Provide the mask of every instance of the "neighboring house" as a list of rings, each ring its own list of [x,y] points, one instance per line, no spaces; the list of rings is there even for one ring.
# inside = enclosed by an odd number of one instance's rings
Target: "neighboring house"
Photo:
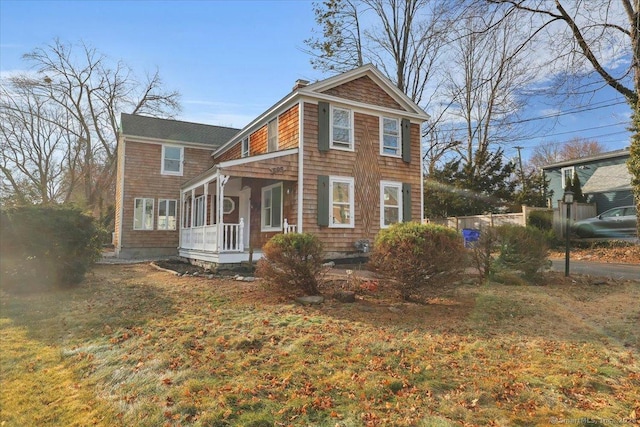
[[[560,162],[543,167],[544,174],[549,181],[550,203],[553,208],[558,207],[558,200],[562,199],[567,180],[572,178],[575,171],[580,181],[582,191],[589,203],[595,203],[599,214],[611,208],[634,204],[631,183],[631,177],[628,171],[626,163],[630,156],[628,148],[587,157]]]
[[[318,235],[323,242],[327,258],[351,256],[363,249],[362,241],[372,242],[380,229],[398,221],[421,221],[423,209],[421,138],[421,124],[429,118],[424,111],[399,90],[372,65],[365,66],[312,84],[299,80],[290,93],[241,130],[123,114],[119,142],[115,245],[118,257],[177,255],[193,260],[217,264],[236,263],[248,260],[251,249],[254,261],[261,256],[261,247],[276,233],[306,232]]]

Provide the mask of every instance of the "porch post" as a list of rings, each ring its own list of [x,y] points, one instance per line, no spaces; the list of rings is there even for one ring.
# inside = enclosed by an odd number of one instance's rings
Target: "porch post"
[[[191,203],[190,220],[190,224],[189,228],[191,228],[192,229],[194,225],[195,205],[195,189],[192,189],[191,192]]]
[[[220,251],[227,249],[226,245],[227,237],[224,232],[225,230],[223,216],[224,218],[224,210],[223,206],[224,196],[224,187],[228,180],[230,176],[222,175],[218,170],[217,190],[217,203],[218,225],[218,239],[219,245],[218,247]]]
[[[208,183],[205,183],[204,186],[203,194],[204,196],[204,207],[205,211],[204,218],[204,226],[208,226],[207,221],[208,214],[207,216],[208,206]]]
[[[182,247],[183,241],[183,231],[185,218],[184,205],[185,201],[184,200],[184,191],[180,190],[180,220],[178,225],[179,227],[179,248]]]

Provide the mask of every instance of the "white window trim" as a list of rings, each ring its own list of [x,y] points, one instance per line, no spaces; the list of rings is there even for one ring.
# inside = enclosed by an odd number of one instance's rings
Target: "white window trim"
[[[154,229],[155,209],[154,205],[155,199],[151,198],[144,197],[134,198],[134,205],[133,230],[140,231],[153,231]],[[143,213],[142,226],[137,228],[135,224],[136,206],[138,200],[143,200],[143,204],[142,209]],[[144,214],[146,210],[147,201],[151,200],[151,213],[152,211],[151,219],[151,223],[150,228],[144,227]]]
[[[401,122],[399,118],[386,116],[380,116],[379,123],[380,145],[380,155],[384,156],[396,158],[402,158],[402,133]],[[397,154],[390,154],[384,152],[384,119],[391,120],[395,120],[397,123],[398,135]]]
[[[283,198],[284,200],[283,186],[282,182],[271,185],[262,188],[261,193],[261,232],[267,232],[282,231],[283,211]],[[280,187],[281,194],[280,203],[280,209],[281,217],[280,219],[281,223],[279,227],[265,226],[265,213],[264,208],[265,192],[277,187]]]
[[[162,144],[161,167],[161,174],[164,175],[183,176],[184,151],[184,147],[174,145]],[[165,170],[165,150],[167,147],[180,149],[180,158],[179,165],[180,163],[179,171],[169,171]]]
[[[157,229],[160,230],[170,230],[168,231],[176,230],[177,226],[177,211],[178,201],[175,199],[158,199],[158,220],[157,225],[158,223]],[[163,202],[167,203],[166,204],[166,215],[165,215],[167,227],[163,228],[160,227],[160,207]],[[174,207],[173,216],[176,218],[173,229],[169,227],[169,208],[170,202],[174,202]]]
[[[331,105],[330,108],[330,127],[329,132],[330,144],[330,148],[337,150],[355,152],[354,122],[354,115],[353,110],[348,108]],[[334,139],[333,135],[334,123],[333,116],[334,118],[334,112],[336,109],[340,110],[344,110],[349,112],[350,132],[350,146],[346,147],[334,144]]]
[[[279,150],[279,116],[267,122],[267,153],[270,153],[275,152]],[[276,145],[275,150],[271,150],[269,146],[269,141],[270,137],[269,130],[269,126],[271,122],[275,122],[275,133],[276,133],[275,137]]]
[[[384,195],[384,191],[386,187],[392,187],[397,189],[399,197],[398,204],[399,202],[398,211],[398,222],[403,222],[403,185],[401,182],[387,181],[380,181],[380,228],[387,228],[391,225],[385,225],[384,217],[385,213],[384,210],[385,206]]]
[[[354,207],[355,204],[354,200],[355,196],[354,185],[354,177],[329,176],[329,228],[354,228],[355,224]],[[345,183],[349,184],[349,213],[350,223],[346,224],[335,224],[333,221],[333,187],[334,183]]]
[[[563,190],[566,186],[565,179],[565,171],[571,171],[571,173],[570,175],[572,180],[574,173],[575,175],[575,167],[573,166],[569,166],[571,167],[565,167],[561,168],[561,182],[562,188]]]
[[[247,137],[242,139],[241,142],[241,156],[242,158],[249,157],[250,153],[250,140],[248,136]],[[245,147],[245,141],[246,143],[246,150]]]

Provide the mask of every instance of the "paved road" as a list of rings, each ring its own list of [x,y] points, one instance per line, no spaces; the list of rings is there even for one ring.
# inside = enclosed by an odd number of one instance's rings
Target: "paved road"
[[[640,265],[622,264],[606,263],[587,261],[570,260],[570,273],[585,274],[596,276],[608,277],[617,279],[622,278],[640,280]],[[562,260],[552,260],[552,268],[557,271],[564,271],[565,267],[565,262],[563,258]]]

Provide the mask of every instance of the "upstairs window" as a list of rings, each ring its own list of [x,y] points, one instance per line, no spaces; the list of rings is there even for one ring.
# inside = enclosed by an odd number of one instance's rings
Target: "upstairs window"
[[[331,112],[331,148],[353,151],[354,149],[353,138],[353,115],[351,110],[337,107],[332,107]]]
[[[153,221],[154,213],[154,198],[135,198],[134,205],[134,219],[133,230],[153,230],[154,225]]]
[[[571,167],[566,167],[561,169],[562,179],[562,185],[563,189],[567,187],[568,184],[570,186],[572,181],[575,169],[573,166]]]
[[[176,230],[176,214],[177,202],[176,200],[160,199],[158,209],[158,230]]]
[[[241,156],[242,158],[247,157],[250,155],[250,150],[249,137],[247,137],[243,139],[241,143]]]
[[[278,122],[277,118],[268,122],[268,126],[267,130],[268,134],[268,138],[267,151],[269,152],[273,152],[278,150]]]
[[[381,127],[380,131],[381,137],[381,154],[400,157],[401,153],[400,134],[400,123],[399,119],[383,117],[381,121]]]
[[[182,147],[163,145],[162,148],[162,158],[161,173],[165,175],[175,175],[182,176],[183,172],[183,164],[184,148]]]

